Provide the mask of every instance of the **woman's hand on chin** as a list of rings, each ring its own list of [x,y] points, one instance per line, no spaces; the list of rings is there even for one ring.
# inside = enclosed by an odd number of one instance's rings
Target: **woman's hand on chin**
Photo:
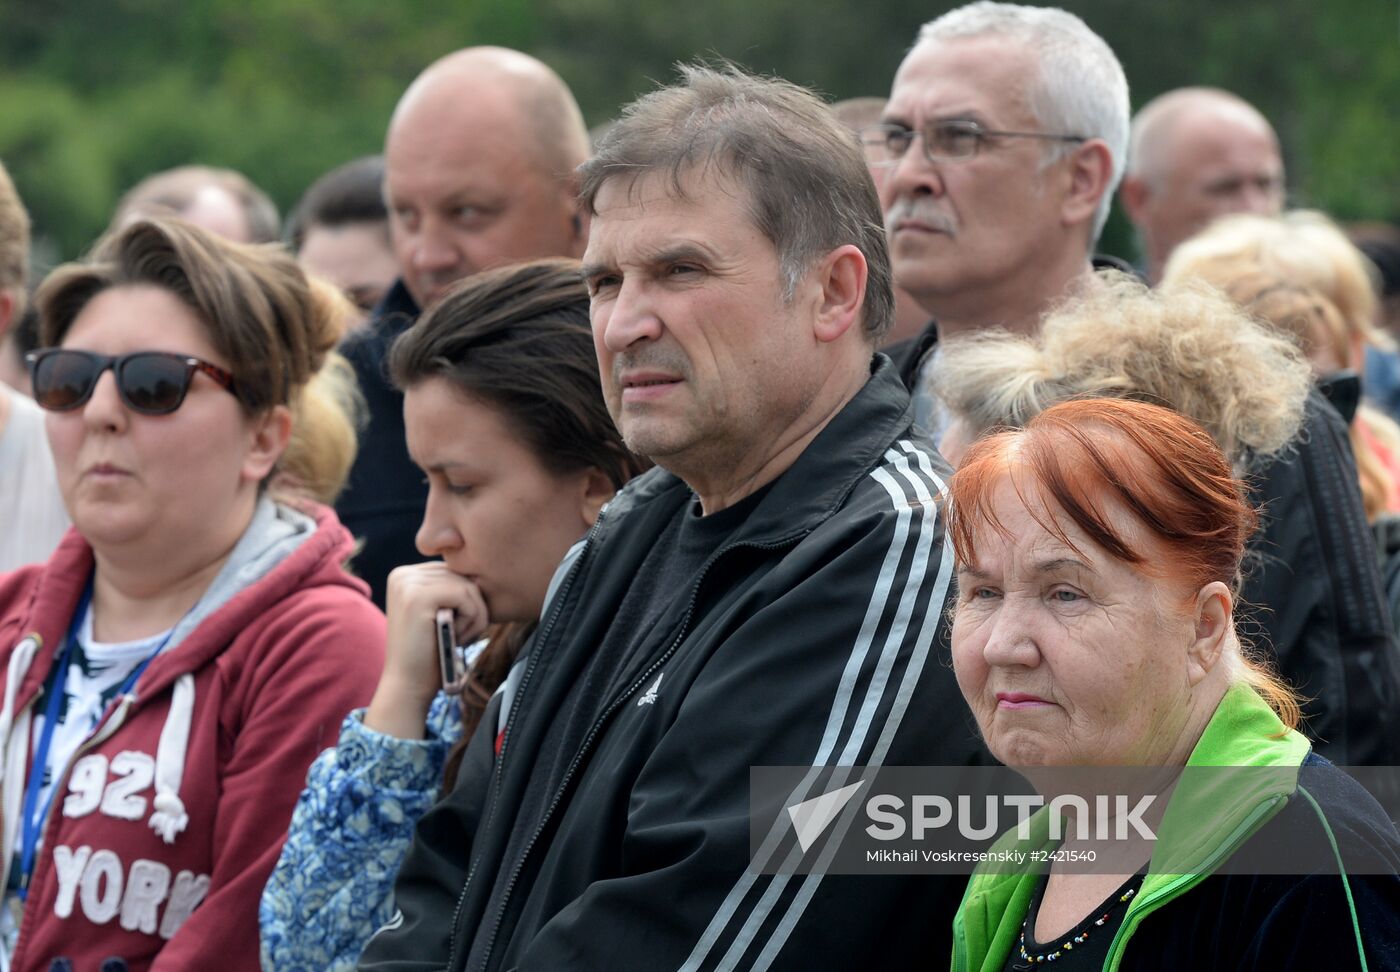
[[[385,666],[364,720],[366,727],[398,738],[423,739],[426,717],[433,698],[442,687],[436,633],[436,615],[441,608],[454,611],[456,644],[464,644],[479,638],[490,623],[486,604],[477,585],[439,561],[398,567],[390,573],[387,588],[387,634]]]

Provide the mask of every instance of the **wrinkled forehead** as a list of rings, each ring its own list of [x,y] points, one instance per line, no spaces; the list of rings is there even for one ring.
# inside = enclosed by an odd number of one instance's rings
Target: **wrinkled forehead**
[[[1013,463],[1003,467],[1001,472],[973,501],[971,508],[963,511],[970,538],[975,546],[974,560],[979,564],[991,558],[1021,557],[1029,554],[1061,552],[1089,554],[1094,548],[1092,542],[1054,501],[1047,501],[1040,483]]]
[[[1244,161],[1251,167],[1282,169],[1282,162],[1277,138],[1267,121],[1251,108],[1224,103],[1199,106],[1182,112],[1168,132],[1164,152],[1170,171],[1191,174],[1191,170],[1202,165],[1240,160]]]
[[[661,206],[708,209],[717,205],[747,208],[753,199],[751,189],[741,174],[727,161],[715,155],[674,166],[667,165],[623,170],[605,177],[592,201],[595,216],[602,218],[630,210],[641,212]]]
[[[1001,569],[1066,559],[1078,560],[1104,577],[1138,575],[1152,572],[1149,564],[1163,562],[1165,552],[1144,524],[1118,498],[1096,490],[1079,498],[1082,503],[1096,509],[1107,526],[1129,549],[1143,556],[1146,562],[1135,564],[1118,557],[1082,528],[1034,474],[1024,465],[1013,462],[974,500],[972,509],[965,511],[967,528],[973,549],[969,563],[958,566],[981,570],[994,563]]]
[[[741,180],[713,164],[694,165],[678,170],[660,168],[622,172],[603,181],[592,201],[593,216],[587,252],[597,253],[623,236],[636,243],[640,238],[674,237],[713,241],[716,245],[761,233],[752,208],[752,193]]]
[[[506,111],[499,100],[479,101],[464,98],[461,103],[430,110],[435,106],[415,104],[414,109],[394,118],[385,141],[385,185],[406,184],[428,177],[449,180],[455,176],[465,182],[489,174],[497,177],[515,179],[539,175],[544,164],[532,129],[519,112]]]
[[[909,53],[897,71],[884,117],[913,127],[951,118],[976,120],[988,127],[1026,126],[1034,121],[1031,101],[1036,67],[1035,54],[1024,42],[997,34],[951,40],[928,39],[920,41]]]

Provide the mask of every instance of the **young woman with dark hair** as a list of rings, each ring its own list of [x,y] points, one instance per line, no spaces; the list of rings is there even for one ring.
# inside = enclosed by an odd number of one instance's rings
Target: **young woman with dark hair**
[[[263,964],[268,969],[351,969],[370,935],[390,917],[392,884],[417,820],[436,798],[445,775],[450,788],[462,747],[474,731],[499,731],[477,723],[540,616],[556,566],[592,525],[600,509],[645,463],[627,452],[604,405],[589,323],[587,294],[574,261],[549,260],[488,272],[462,282],[400,338],[390,355],[391,376],[405,392],[405,423],[410,454],[427,476],[430,493],[416,545],[436,561],[397,568],[389,577],[386,666],[370,706],[346,719],[339,746],[321,756],[313,766],[278,867],[264,893],[261,915]],[[460,694],[442,692],[435,619],[444,608],[453,611],[456,643],[476,642]]]

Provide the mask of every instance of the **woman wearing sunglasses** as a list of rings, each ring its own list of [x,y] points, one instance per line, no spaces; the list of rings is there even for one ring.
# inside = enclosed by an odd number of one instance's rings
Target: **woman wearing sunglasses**
[[[452,782],[466,742],[475,731],[499,733],[497,720],[482,721],[486,707],[539,618],[554,569],[595,521],[601,506],[648,464],[627,452],[605,407],[589,323],[589,301],[575,261],[547,260],[482,273],[458,285],[397,340],[388,362],[394,381],[405,393],[405,423],[410,454],[426,475],[430,494],[416,543],[423,554],[441,559],[396,569],[388,579],[388,635],[386,668],[369,707],[346,718],[339,744],[314,763],[260,911],[264,968],[281,972],[351,970],[370,935],[392,915],[392,885],[418,819]],[[455,614],[457,643],[485,637],[459,691],[444,695],[434,633],[437,612],[445,607]]]
[[[45,348],[29,356],[35,397],[43,409],[65,505],[75,525],[48,563],[0,577],[0,661],[3,665],[0,750],[4,901],[0,914],[0,947],[9,970],[193,968],[257,969],[256,908],[307,766],[348,710],[369,698],[382,660],[384,620],[343,567],[353,540],[324,506],[286,503],[272,480],[282,464],[305,464],[287,449],[299,421],[298,450],[314,452],[344,432],[345,416],[334,409],[306,410],[305,391],[340,332],[338,297],[307,280],[291,257],[275,249],[239,246],[177,221],[138,222],[100,243],[89,262],[57,269],[37,295]]]

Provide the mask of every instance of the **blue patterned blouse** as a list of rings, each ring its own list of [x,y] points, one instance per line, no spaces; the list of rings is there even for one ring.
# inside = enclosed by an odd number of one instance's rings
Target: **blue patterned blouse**
[[[429,712],[424,740],[404,740],[366,729],[361,708],[345,718],[337,747],[321,754],[313,764],[293,816],[289,836],[259,905],[262,968],[279,972],[352,970],[368,938],[391,917],[393,884],[417,822],[438,797],[446,754],[461,732],[457,701],[439,693]]]

